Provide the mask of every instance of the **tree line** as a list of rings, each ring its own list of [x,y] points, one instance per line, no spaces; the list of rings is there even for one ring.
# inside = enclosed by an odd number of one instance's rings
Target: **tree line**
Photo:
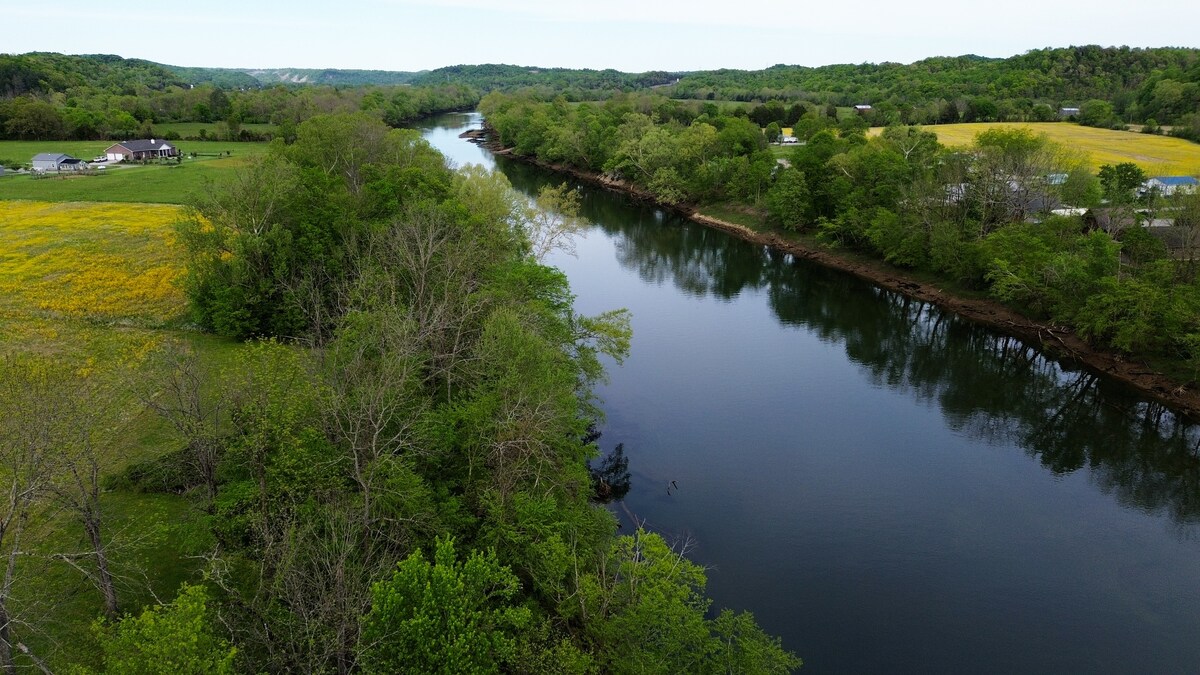
[[[391,129],[372,114],[318,115],[298,125],[295,138],[197,200],[178,232],[188,256],[186,287],[195,322],[208,331],[244,341],[223,366],[181,343],[152,353],[140,398],[175,431],[156,457],[127,467],[108,484],[123,489],[184,494],[198,513],[188,542],[174,542],[202,560],[198,574],[173,598],[133,614],[114,597],[95,629],[98,662],[74,666],[122,672],[279,672],[322,672],[785,673],[800,663],[746,613],[709,612],[704,572],[658,535],[639,529],[619,536],[615,517],[600,504],[628,481],[627,462],[619,452],[590,469],[598,454],[594,384],[604,376],[600,357],[623,358],[630,342],[629,316],[621,309],[590,317],[575,312],[565,274],[540,262],[580,227],[578,196],[566,186],[544,189],[534,205],[511,189],[504,176],[474,166],[455,173],[415,132]],[[0,512],[0,550],[16,554],[27,547],[7,524],[34,518],[66,484],[60,458],[84,422],[42,432],[48,421],[74,419],[43,414],[57,386],[31,387],[55,363],[34,357],[4,360],[0,472],[21,498],[7,518]],[[0,667],[44,656],[19,653],[38,616],[29,612],[0,625]],[[117,536],[103,525],[108,492],[88,488],[106,473],[101,465],[82,482],[99,551]],[[6,593],[28,568],[10,563],[0,613],[27,609]],[[96,554],[75,561],[103,589]],[[55,378],[70,390],[82,375],[57,367]]]
[[[897,265],[927,271],[967,288],[987,293],[1034,317],[1067,326],[1098,345],[1169,362],[1182,380],[1194,379],[1200,371],[1200,288],[1196,273],[1200,248],[1200,195],[1141,193],[1144,174],[1133,164],[1108,165],[1094,175],[1085,158],[1026,130],[993,129],[979,135],[973,147],[957,151],[940,146],[935,135],[916,126],[892,126],[871,137],[860,119],[834,120],[818,108],[808,109],[796,123],[805,142],[778,158],[770,151],[764,132],[743,113],[723,112],[713,104],[688,104],[651,97],[619,97],[600,104],[571,105],[561,99],[545,102],[532,95],[491,93],[480,106],[500,142],[517,153],[626,181],[665,203],[689,206],[730,203],[759,210],[769,222],[784,229],[815,234],[830,244],[869,252]],[[1060,205],[1086,210],[1086,215],[1054,215]],[[1148,222],[1172,224],[1168,227],[1144,227]]]
[[[56,54],[29,54],[25,55],[0,55],[0,139],[25,140],[87,140],[161,136],[170,140],[173,133],[155,133],[155,125],[185,122],[224,123],[223,140],[270,140],[270,136],[292,137],[298,124],[314,115],[366,111],[397,127],[436,113],[473,107],[480,96],[474,88],[456,83],[427,86],[379,86],[339,87],[324,85],[299,87],[282,85],[235,89],[206,84],[194,85],[160,64],[111,56],[68,56]],[[246,124],[272,124],[276,130],[260,134],[242,127]]]
[[[872,125],[1015,121],[1058,121],[1062,107],[1080,108],[1092,102],[1089,123],[1108,126],[1129,123],[1175,124],[1185,128],[1181,135],[1192,139],[1200,107],[1200,50],[1181,48],[1139,48],[1087,46],[1035,50],[1003,60],[971,56],[929,58],[909,64],[891,63],[810,67],[780,65],[758,71],[724,70],[685,74],[678,84],[665,90],[670,96],[693,99],[767,102],[773,100],[837,106],[871,105],[868,116]]]

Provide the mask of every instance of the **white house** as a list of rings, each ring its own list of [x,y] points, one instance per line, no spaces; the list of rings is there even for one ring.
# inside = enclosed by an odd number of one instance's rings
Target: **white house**
[[[1145,193],[1153,191],[1164,196],[1171,196],[1177,193],[1186,194],[1191,194],[1195,192],[1200,183],[1195,177],[1187,176],[1152,176],[1142,184],[1141,192]]]

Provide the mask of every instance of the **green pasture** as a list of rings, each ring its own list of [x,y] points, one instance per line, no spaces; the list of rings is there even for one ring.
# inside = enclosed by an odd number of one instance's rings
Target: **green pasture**
[[[197,158],[184,158],[182,163],[135,165],[114,164],[88,175],[65,174],[39,178],[29,175],[17,175],[10,171],[0,178],[0,200],[16,199],[61,202],[105,202],[186,203],[191,194],[228,175],[251,159],[265,153],[268,143],[247,143],[183,141],[178,145],[184,153],[201,153]],[[77,157],[90,158],[100,154],[109,145],[103,142],[55,142],[1,141],[0,158],[19,157],[28,162],[37,152],[64,152]]]

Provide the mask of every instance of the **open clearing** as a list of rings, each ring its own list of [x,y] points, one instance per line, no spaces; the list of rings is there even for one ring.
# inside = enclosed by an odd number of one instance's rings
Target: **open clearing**
[[[1094,170],[1103,164],[1134,163],[1151,175],[1200,175],[1200,145],[1176,138],[1094,128],[1067,123],[974,123],[968,124],[934,125],[922,127],[937,134],[942,145],[954,147],[971,145],[978,134],[990,128],[1027,128],[1069,148],[1088,153]],[[872,128],[871,134],[881,133],[881,128]]]
[[[192,194],[203,189],[210,182],[232,174],[234,170],[266,152],[268,143],[242,143],[185,141],[178,144],[184,153],[202,153],[199,157],[192,159],[185,158],[181,164],[113,165],[89,175],[66,174],[35,178],[31,175],[15,175],[10,172],[0,178],[0,200],[17,199],[62,202],[124,202],[184,204]],[[36,142],[24,141],[0,141],[0,159],[27,162],[36,154],[42,152],[61,152],[85,159],[101,154],[111,143],[103,141]]]
[[[183,269],[175,248],[172,224],[182,216],[182,207],[157,204],[115,204],[0,201],[0,313],[7,315],[61,316],[152,327],[161,326],[183,314],[185,299],[176,282]]]
[[[188,554],[199,554],[207,544],[196,524],[201,516],[184,496],[142,492],[109,482],[129,465],[176,450],[181,442],[169,425],[142,405],[139,397],[156,391],[165,374],[155,352],[171,340],[183,343],[216,369],[226,368],[241,346],[233,341],[178,329],[185,317],[186,301],[177,281],[183,270],[182,255],[175,241],[173,223],[181,217],[183,207],[161,204],[67,203],[0,200],[0,357],[34,356],[49,360],[58,368],[98,382],[108,397],[99,406],[104,412],[97,441],[104,455],[106,533],[123,609],[136,613],[142,605],[174,595],[181,580],[193,579],[199,562]],[[88,550],[82,527],[63,513],[39,513],[30,526],[38,535],[29,554],[20,558],[18,574],[22,581],[14,590],[14,602],[54,617],[44,632],[26,637],[34,652],[49,655],[52,668],[69,662],[93,664],[100,650],[89,624],[101,613],[102,597],[79,572],[51,557],[56,553]]]

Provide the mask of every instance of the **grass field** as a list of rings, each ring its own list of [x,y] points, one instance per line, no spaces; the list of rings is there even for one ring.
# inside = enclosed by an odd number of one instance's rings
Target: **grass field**
[[[205,130],[209,136],[214,138],[224,136],[228,130],[227,125],[223,122],[204,123],[200,122],[186,122],[182,123],[166,123],[153,125],[153,131],[157,134],[166,134],[170,132],[174,132],[185,138],[199,136],[201,129]],[[258,134],[273,133],[277,129],[276,125],[265,123],[242,123],[239,128]],[[188,141],[181,141],[182,144],[188,144]]]
[[[1080,150],[1088,154],[1093,168],[1106,164],[1129,162],[1135,163],[1151,175],[1200,175],[1200,145],[1176,138],[1094,128],[1065,123],[978,123],[970,124],[932,125],[924,128],[937,134],[940,142],[949,147],[970,145],[979,133],[990,128],[1027,128],[1069,148]],[[870,131],[875,135],[882,130],[875,128]]]
[[[232,153],[218,157],[203,156],[193,159],[184,159],[182,164],[111,166],[93,175],[67,175],[36,178],[30,175],[15,175],[10,172],[0,178],[0,200],[29,200],[63,202],[127,202],[185,204],[190,194],[203,189],[208,182],[228,175],[251,159],[264,153],[269,145],[264,143],[183,142],[179,145],[184,152],[211,153]],[[100,141],[98,150],[95,142],[72,142],[38,143],[22,141],[0,141],[0,158],[20,157],[27,161],[38,152],[64,152],[73,156],[90,158],[103,151],[108,145]]]
[[[0,142],[0,160],[29,163],[34,155],[41,153],[65,153],[78,158],[88,160],[100,155],[116,141],[21,141],[5,140]],[[192,152],[211,154],[228,151],[232,152],[234,156],[264,152],[266,143],[248,143],[221,141],[180,141],[174,144],[185,154]]]
[[[102,401],[104,417],[101,441],[106,477],[119,473],[130,464],[178,449],[180,440],[164,421],[141,405],[137,393],[154,391],[164,372],[152,353],[170,341],[180,341],[202,356],[214,369],[226,368],[241,347],[233,341],[179,329],[185,312],[185,299],[177,283],[183,262],[171,226],[180,216],[182,207],[158,204],[67,203],[0,201],[0,358],[16,354],[35,355],[51,361],[58,369],[107,382],[113,398]],[[204,545],[199,514],[185,496],[143,493],[119,487],[107,490],[102,498],[109,549],[124,609],[135,613],[156,598],[172,598],[182,580],[194,579],[199,563],[188,556]],[[59,512],[38,513],[29,545],[31,555],[21,557],[14,599],[19,607],[36,607],[43,633],[22,632],[23,639],[55,669],[69,662],[94,663],[99,650],[89,625],[101,613],[102,597],[77,570],[49,558],[53,553],[87,550],[82,527]]]

